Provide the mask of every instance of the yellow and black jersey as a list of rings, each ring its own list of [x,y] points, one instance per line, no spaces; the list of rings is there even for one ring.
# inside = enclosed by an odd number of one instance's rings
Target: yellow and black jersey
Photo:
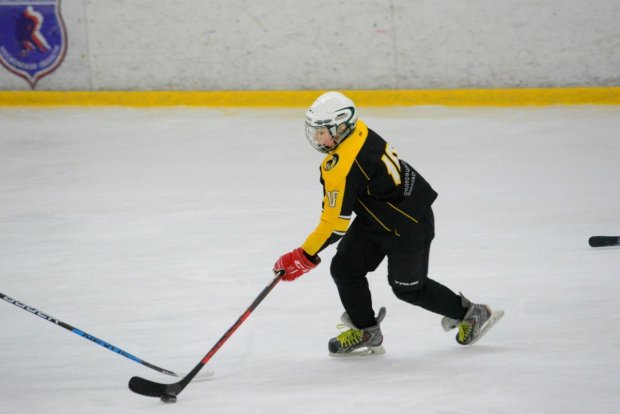
[[[380,136],[358,119],[355,130],[333,151],[328,154],[321,164],[321,180],[324,195],[320,223],[301,246],[308,255],[315,255],[328,245],[336,241],[346,233],[353,214],[369,228],[399,236],[413,230],[420,216],[426,213],[437,196],[437,194],[424,179],[407,163],[399,159],[395,150]]]

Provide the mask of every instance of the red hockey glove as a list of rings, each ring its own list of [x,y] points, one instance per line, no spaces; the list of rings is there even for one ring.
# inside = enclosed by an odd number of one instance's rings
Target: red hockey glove
[[[284,270],[285,273],[281,280],[288,281],[292,281],[316,267],[320,263],[320,259],[317,255],[312,258],[305,253],[303,249],[300,247],[281,256],[274,265],[274,272],[280,270]]]

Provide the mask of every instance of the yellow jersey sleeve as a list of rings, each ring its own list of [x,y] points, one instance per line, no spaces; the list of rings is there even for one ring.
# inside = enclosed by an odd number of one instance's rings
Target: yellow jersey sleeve
[[[319,223],[313,232],[307,238],[302,247],[307,254],[311,255],[315,255],[333,235],[340,237],[345,234],[349,226],[351,215],[341,215],[342,204],[345,194],[346,180],[329,183],[325,181],[324,189],[323,209]]]
[[[358,194],[350,194],[352,186],[347,181],[350,177],[349,173],[354,164],[357,155],[365,142],[368,132],[366,125],[359,119],[355,130],[338,147],[333,153],[328,154],[321,164],[321,180],[323,184],[323,208],[319,223],[315,229],[307,238],[302,246],[303,250],[310,255],[316,255],[331,240],[336,240],[345,234],[350,224],[353,203]],[[346,203],[346,208],[342,208]]]

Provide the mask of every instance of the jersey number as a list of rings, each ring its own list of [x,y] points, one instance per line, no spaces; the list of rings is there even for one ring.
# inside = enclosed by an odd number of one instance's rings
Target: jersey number
[[[335,191],[327,191],[327,195],[328,203],[329,207],[333,208],[336,207],[337,202],[337,198],[339,194],[339,191],[333,190]]]
[[[386,144],[385,152],[381,159],[385,165],[388,173],[392,178],[394,182],[397,186],[401,184],[400,170],[400,165],[397,154],[393,148],[388,144]]]

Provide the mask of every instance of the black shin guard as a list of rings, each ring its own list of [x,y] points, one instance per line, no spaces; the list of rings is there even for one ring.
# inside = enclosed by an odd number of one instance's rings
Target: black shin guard
[[[364,328],[374,326],[376,322],[372,305],[371,294],[366,276],[366,272],[352,268],[348,263],[339,261],[336,257],[332,262],[331,270],[332,276],[336,284],[342,304],[350,318],[357,328]]]
[[[462,319],[466,313],[466,309],[462,307],[461,297],[445,286],[431,279],[426,279],[420,288],[416,289],[404,289],[397,287],[393,287],[394,294],[400,299],[413,305],[421,307],[432,312],[458,320]]]

